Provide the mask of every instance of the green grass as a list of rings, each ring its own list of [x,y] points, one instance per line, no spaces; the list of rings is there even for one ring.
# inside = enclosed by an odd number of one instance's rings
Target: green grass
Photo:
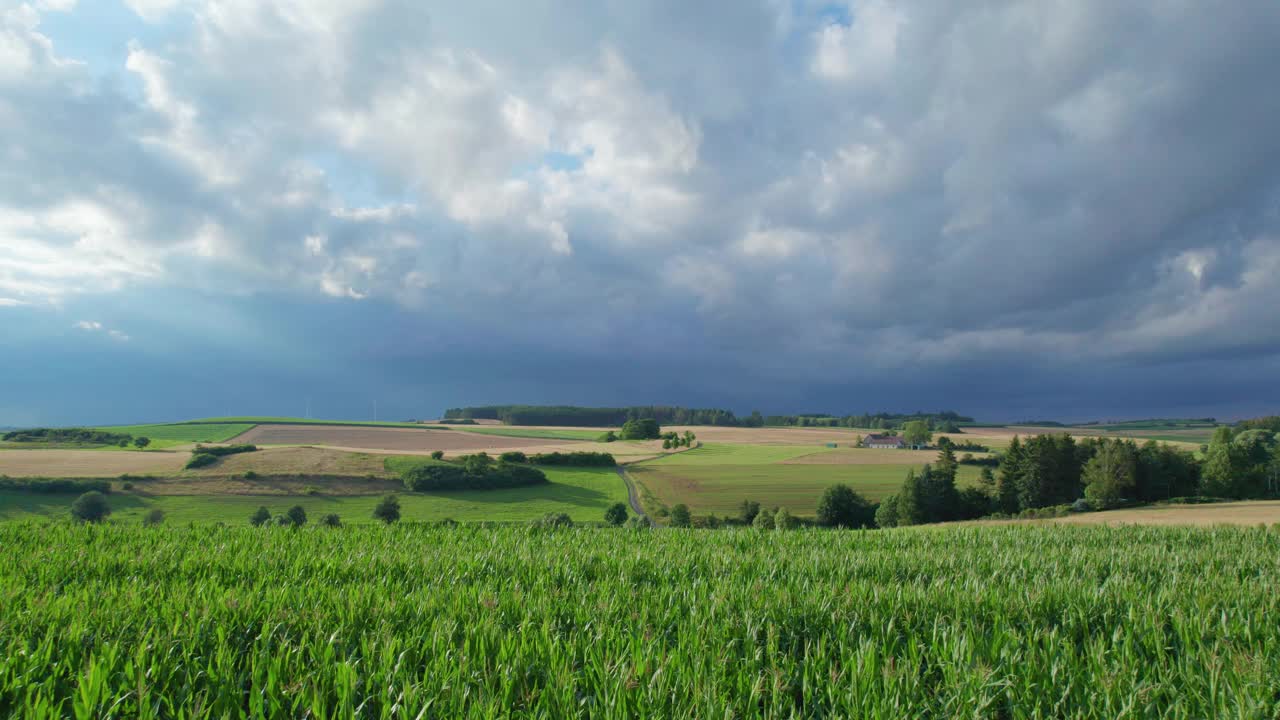
[[[0,525],[0,709],[12,717],[617,718],[1273,718],[1280,715],[1279,533],[1249,529],[989,527],[868,532],[649,531],[404,526],[323,528],[76,526]]]
[[[479,434],[499,436],[561,440],[578,441],[593,441],[607,432],[609,428],[603,428],[595,430],[553,429],[510,427],[476,426],[448,426],[452,429]]]
[[[529,488],[428,493],[397,492],[405,521],[436,521],[450,518],[459,521],[525,522],[551,512],[565,512],[576,521],[592,522],[601,520],[605,509],[615,502],[626,502],[626,487],[612,468],[542,468],[551,483]],[[316,496],[248,495],[143,495],[117,491],[107,496],[114,520],[126,523],[138,522],[153,508],[162,509],[171,523],[201,523],[222,522],[235,525],[244,523],[258,506],[267,506],[273,513],[282,512],[295,504],[303,506],[313,520],[326,513],[337,513],[348,523],[372,523],[371,513],[381,495]],[[66,517],[76,495],[0,491],[0,520],[13,520]],[[315,484],[323,492],[323,482]]]
[[[225,442],[253,428],[255,424],[249,423],[181,423],[177,424],[162,424],[115,426],[101,426],[93,429],[129,434],[135,437],[147,437],[153,440],[149,448],[160,449],[195,442]]]
[[[393,427],[427,429],[452,429],[441,426],[389,421],[354,421],[265,416],[249,416],[247,417],[217,417],[192,420],[182,424],[232,424],[247,423],[256,425],[267,424],[313,424],[311,425]]]
[[[807,455],[831,451],[823,445],[806,445],[786,446],[709,443],[696,448],[648,461],[646,465],[660,466],[677,465],[748,465],[776,463]]]
[[[898,490],[911,466],[901,464],[865,465],[682,465],[655,462],[629,466],[628,472],[658,504],[670,507],[680,502],[688,505],[694,514],[736,515],[740,502],[745,499],[757,501],[764,507],[785,507],[797,516],[812,516],[823,492],[831,485],[844,483],[874,503]],[[962,487],[979,481],[980,469],[973,466],[960,466],[956,484]]]

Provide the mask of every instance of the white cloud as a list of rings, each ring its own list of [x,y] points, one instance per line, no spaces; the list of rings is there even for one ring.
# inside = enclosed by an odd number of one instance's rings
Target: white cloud
[[[83,320],[76,323],[73,327],[80,329],[90,331],[100,331],[103,327],[100,322]]]

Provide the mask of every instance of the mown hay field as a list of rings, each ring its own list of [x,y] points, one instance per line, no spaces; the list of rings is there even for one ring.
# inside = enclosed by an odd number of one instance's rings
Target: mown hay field
[[[1279,532],[1250,529],[983,527],[862,532],[667,531],[461,527],[199,528],[0,524],[0,713],[23,718],[63,717],[662,718],[750,717],[1271,718],[1280,715]]]

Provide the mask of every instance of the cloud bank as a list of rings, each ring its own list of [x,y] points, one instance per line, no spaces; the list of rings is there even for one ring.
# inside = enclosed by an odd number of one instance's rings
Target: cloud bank
[[[15,4],[0,10],[0,309],[57,308],[96,297],[189,292],[228,298],[288,296],[295,303],[365,303],[479,354],[487,341],[548,355],[628,354],[653,376],[672,366],[724,404],[736,405],[732,385],[779,384],[771,403],[792,397],[854,410],[869,398],[893,406],[885,378],[919,377],[945,389],[949,378],[984,377],[997,368],[1019,368],[1025,387],[1087,387],[1092,367],[1149,376],[1213,361],[1244,385],[1280,356],[1280,133],[1280,94],[1270,89],[1280,58],[1280,6],[1270,3],[1205,4],[1125,1],[934,3],[920,1],[681,3],[442,3],[402,1],[131,0],[115,9],[139,30],[109,59],[77,57],[80,8],[68,3]]]

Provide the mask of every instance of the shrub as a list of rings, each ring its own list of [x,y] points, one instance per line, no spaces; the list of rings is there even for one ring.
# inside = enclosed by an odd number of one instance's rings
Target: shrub
[[[127,481],[122,483],[121,488],[124,491],[130,491],[134,489],[134,485],[131,481]]]
[[[264,506],[260,506],[249,519],[250,524],[256,527],[264,525],[271,520],[271,512]]]
[[[197,444],[193,450],[193,454],[207,454],[219,457],[250,452],[254,452],[258,450],[257,446],[250,444],[242,444],[219,446],[209,446]]]
[[[838,484],[827,488],[820,501],[817,510],[817,520],[820,525],[853,528],[867,527],[875,523],[875,508],[863,497],[844,484]]]
[[[792,530],[799,526],[798,520],[790,514],[786,508],[782,508],[775,516],[775,529],[780,530]]]
[[[301,527],[307,523],[307,516],[304,508],[299,505],[295,505],[288,510],[286,515],[290,523],[296,527]]]
[[[628,519],[627,505],[622,502],[617,502],[612,505],[605,511],[604,518],[609,525],[616,526],[621,526]]]
[[[387,495],[378,503],[373,512],[373,517],[382,522],[389,525],[399,521],[401,514],[401,507],[397,497],[394,495]]]
[[[186,469],[194,469],[204,467],[215,464],[219,460],[218,456],[207,453],[194,453],[185,466]]]
[[[431,458],[435,460],[442,460],[444,457],[444,452],[441,450],[434,450],[430,455]]]
[[[564,528],[573,526],[573,521],[567,513],[559,512],[551,512],[544,515],[541,519],[535,520],[533,524],[537,527],[548,528]]]
[[[1083,498],[1079,498],[1071,506],[1071,511],[1077,513],[1089,512],[1093,510],[1091,504]]]
[[[596,438],[597,442],[608,443],[615,442],[618,438],[616,434],[611,430],[610,430]]]
[[[138,449],[142,449],[150,445],[151,441],[150,438],[144,437],[138,437],[134,439],[133,443]]]
[[[282,514],[274,517],[274,524],[279,527],[288,527],[292,525],[290,518],[286,514]]]
[[[260,477],[259,474],[252,470],[250,470],[245,472],[243,476],[245,480],[256,480]]]
[[[759,513],[761,508],[758,502],[747,500],[743,500],[739,508],[739,519],[744,525],[751,525],[755,518]]]
[[[668,449],[668,450],[672,448],[672,443],[671,439],[664,439],[662,445],[663,449]]]
[[[71,515],[79,521],[95,523],[103,521],[111,512],[104,495],[97,491],[89,491],[79,496],[71,506]]]
[[[692,523],[692,519],[689,509],[685,504],[681,503],[676,505],[671,508],[670,517],[670,525],[674,527],[690,527]]]
[[[776,525],[773,511],[766,509],[760,511],[753,520],[752,525],[755,529],[762,530],[770,530],[774,529]]]
[[[499,459],[500,462],[513,463],[519,463],[523,464],[529,461],[525,453],[520,451],[508,451],[500,454]]]
[[[14,490],[46,494],[59,494],[82,493],[94,491],[106,494],[110,492],[111,486],[110,481],[104,480],[75,479],[15,478],[0,476],[0,490]]]
[[[146,526],[156,526],[163,523],[165,516],[164,511],[158,508],[154,508],[145,515],[142,523]]]
[[[323,516],[320,521],[322,526],[333,528],[340,527],[341,523],[340,517],[335,513],[330,513]]]

